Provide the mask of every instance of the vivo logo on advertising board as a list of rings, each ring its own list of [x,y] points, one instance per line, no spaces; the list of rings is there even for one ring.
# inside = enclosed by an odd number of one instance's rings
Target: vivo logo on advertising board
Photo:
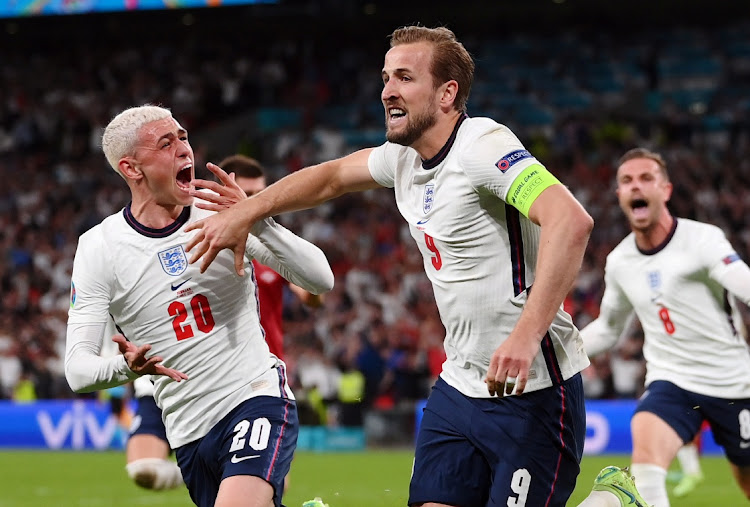
[[[122,449],[124,445],[123,435],[116,418],[110,412],[108,405],[91,400],[50,400],[19,404],[8,401],[0,401],[0,448],[35,448],[84,450]]]
[[[105,449],[109,448],[117,429],[117,422],[112,415],[100,424],[95,414],[86,408],[85,404],[80,401],[73,401],[70,410],[65,411],[56,423],[48,411],[40,410],[37,414],[36,419],[47,446],[52,449],[61,449],[70,437],[70,448],[78,450],[86,448],[87,438],[95,449]]]

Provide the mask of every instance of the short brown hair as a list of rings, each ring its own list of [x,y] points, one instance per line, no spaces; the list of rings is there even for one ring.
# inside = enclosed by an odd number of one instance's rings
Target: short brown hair
[[[391,35],[390,47],[394,47],[403,44],[426,42],[432,44],[434,48],[430,71],[437,87],[451,80],[455,80],[458,84],[458,91],[454,103],[455,109],[466,113],[466,106],[472,85],[475,66],[472,57],[452,31],[445,27],[429,28],[416,25],[397,28]]]
[[[662,156],[658,153],[641,147],[631,149],[621,156],[617,164],[617,169],[626,162],[630,160],[641,158],[652,160],[656,162],[666,180],[669,181],[669,177],[666,162]]]
[[[230,173],[234,172],[237,177],[252,178],[256,178],[265,177],[265,171],[262,165],[255,159],[241,154],[237,154],[225,158],[218,164],[225,172]]]

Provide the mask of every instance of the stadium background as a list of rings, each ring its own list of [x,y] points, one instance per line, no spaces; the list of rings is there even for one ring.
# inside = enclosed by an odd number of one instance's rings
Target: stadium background
[[[591,0],[465,2],[415,1],[283,1],[269,5],[0,19],[0,382],[4,427],[0,429],[0,445],[25,447],[9,426],[41,428],[44,412],[53,436],[34,445],[97,447],[91,428],[107,427],[107,400],[72,395],[63,379],[62,366],[70,271],[78,235],[127,203],[127,187],[107,166],[97,144],[102,127],[120,109],[145,102],[163,103],[189,129],[199,168],[239,151],[261,159],[275,179],[304,166],[384,141],[379,71],[392,29],[413,22],[451,27],[476,58],[477,75],[469,102],[469,115],[488,115],[511,127],[523,141],[577,196],[597,221],[583,268],[565,306],[581,327],[598,313],[604,257],[628,231],[613,193],[613,162],[627,148],[642,144],[661,151],[669,161],[675,191],[671,206],[676,215],[711,222],[723,228],[745,262],[750,254],[750,15],[746,2],[717,1],[599,2]],[[305,436],[303,448],[359,446],[364,436],[371,448],[408,447],[413,440],[416,408],[439,371],[443,332],[419,256],[396,211],[389,189],[339,199],[317,209],[279,217],[284,224],[324,248],[336,274],[336,286],[322,309],[309,311],[288,297],[285,308],[288,361],[308,425],[363,427],[363,432],[341,433],[329,443],[316,431]],[[598,450],[628,452],[627,415],[643,384],[642,336],[637,327],[610,354],[597,358],[584,374],[591,406],[627,411],[617,416],[604,409],[607,431],[620,424],[625,446]],[[362,375],[366,381],[361,403],[341,403],[340,381]],[[112,434],[99,437],[102,449],[122,445]],[[49,406],[29,402],[62,399]],[[619,442],[608,432],[607,446]]]

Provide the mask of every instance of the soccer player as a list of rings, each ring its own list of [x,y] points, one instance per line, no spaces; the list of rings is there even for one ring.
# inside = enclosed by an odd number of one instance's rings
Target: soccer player
[[[229,252],[204,272],[188,264],[184,248],[190,238],[186,226],[214,213],[194,207],[192,189],[194,155],[185,130],[165,108],[147,105],[124,110],[107,125],[101,142],[109,164],[123,177],[131,190],[131,203],[80,237],[74,262],[65,361],[66,378],[75,392],[86,392],[122,384],[145,374],[154,375],[154,398],[163,415],[168,441],[173,450],[192,499],[199,506],[239,505],[261,507],[280,506],[284,477],[289,469],[298,430],[296,408],[283,362],[269,352],[259,322],[253,276],[237,276]],[[243,270],[253,270],[248,260],[255,257],[298,285],[316,294],[331,289],[334,277],[323,252],[269,219],[258,224],[245,239]],[[111,315],[122,334],[114,338],[123,354],[112,358],[99,357],[107,316]],[[243,196],[239,186],[231,190]]]
[[[131,479],[141,487],[157,490],[177,488],[184,483],[177,463],[167,458],[172,453],[167,440],[161,412],[153,398],[153,385],[147,376],[136,379],[133,384],[138,404],[137,412],[126,447],[127,471]],[[288,281],[275,271],[253,259],[253,269],[257,287],[260,321],[266,341],[272,354],[283,360],[283,339],[282,326],[283,292],[286,285],[306,306],[319,307],[322,303],[323,295],[312,293]],[[234,155],[221,161],[218,166],[233,174],[234,180],[247,196],[254,194],[266,187],[265,172],[259,161],[242,155]],[[223,191],[223,187],[215,187],[218,192]]]
[[[188,246],[193,263],[202,258],[201,270],[209,269],[217,254],[227,247],[234,250],[238,270],[243,238],[256,221],[278,213],[311,207],[349,192],[385,187],[395,187],[396,203],[422,255],[446,332],[445,345],[447,360],[428,400],[418,439],[409,496],[409,505],[536,505],[564,506],[576,483],[585,435],[585,406],[580,371],[589,364],[579,333],[561,305],[579,270],[593,221],[571,193],[529,152],[508,128],[488,118],[469,118],[465,112],[475,66],[470,55],[449,29],[406,26],[393,32],[382,72],[387,143],[295,172],[231,208],[190,226],[197,233]]]
[[[321,306],[324,296],[320,294],[314,294],[286,280],[271,268],[253,259],[259,293],[261,324],[265,332],[266,340],[272,353],[283,360],[284,356],[282,322],[283,296],[286,286],[306,306],[314,308]],[[258,161],[250,157],[242,155],[233,155],[222,160],[218,165],[227,173],[233,174],[237,185],[249,196],[254,195],[267,187],[265,170]]]
[[[656,507],[669,506],[665,482],[668,467],[682,446],[692,441],[706,419],[718,444],[723,446],[735,477],[744,493],[750,498],[750,351],[740,330],[736,299],[750,304],[750,269],[740,258],[721,230],[715,226],[672,216],[667,206],[672,190],[664,159],[657,153],[638,147],[625,153],[619,162],[616,176],[619,204],[633,231],[608,255],[605,270],[605,288],[599,317],[582,330],[588,355],[596,355],[615,344],[632,312],[639,318],[645,334],[643,351],[647,366],[646,389],[631,421],[633,447],[631,472],[644,499]]]

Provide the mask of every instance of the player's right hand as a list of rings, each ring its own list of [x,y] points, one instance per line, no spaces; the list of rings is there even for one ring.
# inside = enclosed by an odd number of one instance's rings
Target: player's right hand
[[[126,339],[123,335],[119,334],[112,337],[112,341],[117,343],[119,350],[123,355],[130,369],[139,375],[145,375],[150,374],[167,376],[178,382],[188,379],[187,375],[174,369],[164,367],[162,364],[163,358],[158,356],[146,357],[146,353],[151,349],[151,345],[147,344],[138,347],[134,344]]]
[[[528,378],[531,364],[539,349],[539,342],[530,338],[526,338],[522,332],[514,329],[508,337],[493,353],[491,357],[487,375],[485,380],[490,396],[506,396],[512,394],[520,395],[524,392]]]

